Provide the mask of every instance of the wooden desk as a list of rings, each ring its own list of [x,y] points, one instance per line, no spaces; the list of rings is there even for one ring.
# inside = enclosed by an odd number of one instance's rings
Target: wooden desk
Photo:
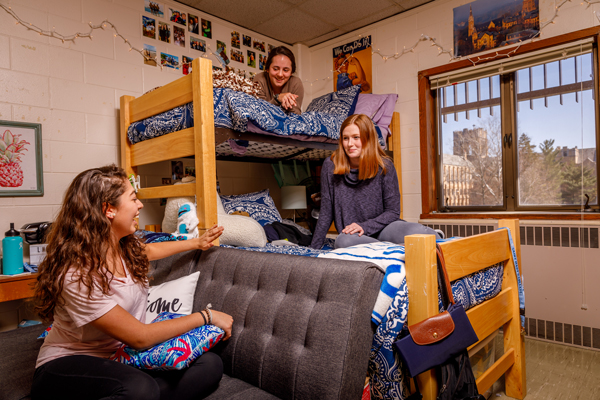
[[[4,302],[32,297],[34,292],[33,285],[36,282],[38,274],[36,273],[29,273],[16,276],[0,276],[0,302]]]

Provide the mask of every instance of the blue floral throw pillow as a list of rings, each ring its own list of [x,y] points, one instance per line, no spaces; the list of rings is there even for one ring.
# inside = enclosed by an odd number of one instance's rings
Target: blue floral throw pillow
[[[354,112],[361,88],[360,84],[343,89],[336,92],[329,93],[312,100],[305,112],[316,112],[339,115],[342,121]]]
[[[275,222],[282,222],[281,216],[275,205],[273,200],[269,193],[268,188],[262,191],[239,195],[221,195],[223,207],[226,213],[230,214],[235,211],[244,211],[248,213],[250,217],[259,222],[261,226]]]
[[[192,362],[206,351],[210,350],[213,346],[221,340],[224,335],[224,331],[213,325],[205,325],[194,329],[182,335],[175,337],[153,347],[142,351],[135,350],[123,344],[109,359],[120,362],[140,369],[161,370],[179,370],[188,367]],[[183,316],[183,314],[178,314],[167,312],[163,312],[154,319],[152,323],[169,320]]]

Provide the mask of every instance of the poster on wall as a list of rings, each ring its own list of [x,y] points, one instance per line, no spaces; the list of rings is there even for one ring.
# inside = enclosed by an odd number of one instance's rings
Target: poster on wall
[[[199,51],[206,52],[206,42],[203,40],[190,36],[190,48],[194,49]]]
[[[157,51],[155,46],[144,44],[143,46],[144,64],[153,66],[157,66],[156,58],[157,54]]]
[[[350,87],[354,85],[361,84],[361,93],[372,93],[372,64],[371,41],[371,36],[367,36],[340,46],[333,48],[333,65],[334,77],[333,82],[335,91]]]
[[[199,34],[199,25],[198,21],[199,21],[198,17],[194,15],[188,13],[188,31],[194,34]]]
[[[173,30],[173,38],[174,44],[179,46],[181,47],[185,47],[185,30],[174,25]]]
[[[454,55],[458,57],[463,56],[521,42],[539,35],[540,28],[539,21],[539,0],[478,0],[453,9],[454,18],[453,22],[454,40]]]
[[[142,16],[143,22],[143,36],[155,39],[155,19]]]
[[[162,4],[148,0],[145,0],[145,6],[144,10],[149,13],[158,17],[164,17],[164,7]]]
[[[0,121],[0,196],[43,196],[42,140],[41,135],[41,124],[6,121]]]
[[[231,46],[235,48],[240,49],[240,33],[236,31],[232,31],[231,34]]]

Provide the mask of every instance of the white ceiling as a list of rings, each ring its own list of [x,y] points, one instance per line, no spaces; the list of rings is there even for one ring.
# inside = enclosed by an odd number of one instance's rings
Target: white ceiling
[[[288,44],[302,43],[308,46],[312,46],[354,30],[403,12],[434,0],[176,0],[179,2],[240,26]]]

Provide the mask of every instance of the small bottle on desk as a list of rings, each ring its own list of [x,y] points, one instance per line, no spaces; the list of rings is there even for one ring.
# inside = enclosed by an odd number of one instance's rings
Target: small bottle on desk
[[[5,275],[12,275],[19,274],[24,272],[23,265],[23,240],[21,237],[19,232],[14,229],[14,223],[10,223],[10,231],[5,232],[5,236],[2,242],[3,264],[3,268],[2,273]]]

